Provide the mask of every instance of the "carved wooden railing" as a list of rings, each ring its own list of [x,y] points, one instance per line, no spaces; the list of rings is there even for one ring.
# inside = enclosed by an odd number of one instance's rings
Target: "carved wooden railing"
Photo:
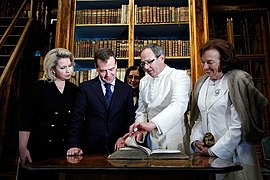
[[[0,142],[1,140],[0,147],[0,156],[1,156],[3,148],[3,141],[4,133],[6,128],[8,107],[10,96],[11,87],[13,74],[19,61],[27,40],[27,36],[32,22],[32,17],[29,17],[28,21],[25,26],[23,31],[20,35],[20,37],[6,65],[5,65],[3,73],[1,74],[0,81],[0,97],[1,95],[0,104]],[[9,26],[2,37],[0,41],[0,49],[2,48],[16,24],[20,17],[21,13],[23,13],[24,9],[27,4],[28,0],[24,0]]]
[[[16,46],[10,58],[7,63],[3,72],[0,78],[0,88],[2,88],[7,77],[12,73],[14,69],[14,65],[18,64],[17,63],[16,59],[17,59],[20,50],[23,43],[23,41],[25,38],[26,33],[27,33],[32,21],[32,18],[30,17],[21,35],[17,45]],[[0,50],[15,26],[17,22],[27,3],[27,0],[25,0],[22,4],[18,12],[7,29],[0,41]],[[13,67],[13,69],[10,68]]]
[[[20,16],[20,15],[23,11],[26,5],[28,0],[24,0],[24,1],[19,9],[17,13],[13,19],[11,23],[4,34],[0,41],[0,50],[6,41],[8,37],[12,31],[12,30],[16,24]]]

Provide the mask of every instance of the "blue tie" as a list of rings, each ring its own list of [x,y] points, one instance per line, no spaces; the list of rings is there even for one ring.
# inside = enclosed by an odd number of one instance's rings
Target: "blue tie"
[[[104,85],[106,89],[105,98],[106,104],[108,109],[109,105],[110,107],[110,102],[112,97],[112,93],[113,94],[111,90],[111,84],[107,83],[104,84]]]

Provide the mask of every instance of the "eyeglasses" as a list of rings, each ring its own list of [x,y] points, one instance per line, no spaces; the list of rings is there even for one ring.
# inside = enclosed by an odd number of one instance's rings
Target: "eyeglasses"
[[[145,65],[147,65],[145,64],[150,65],[161,56],[159,55],[155,58],[150,60],[146,60],[140,63],[140,65],[143,69]]]

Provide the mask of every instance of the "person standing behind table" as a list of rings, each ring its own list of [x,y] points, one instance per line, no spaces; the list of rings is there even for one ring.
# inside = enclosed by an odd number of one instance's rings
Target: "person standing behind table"
[[[237,60],[234,49],[231,44],[224,40],[218,39],[213,39],[206,43],[200,50],[201,62],[205,75],[198,79],[195,85],[194,94],[191,111],[191,123],[193,126],[190,139],[192,152],[197,152],[203,155],[210,156],[216,156],[222,159],[230,160],[243,166],[243,170],[226,174],[216,175],[217,179],[253,179],[251,180],[261,179],[261,175],[255,150],[253,143],[257,143],[261,140],[263,133],[263,116],[267,100],[253,85],[252,78],[249,74],[243,71],[236,69]]]
[[[141,78],[145,76],[145,73],[143,69],[139,66],[132,66],[128,68],[125,74],[124,81],[125,82],[131,86],[133,91],[133,95],[134,107],[135,111],[138,107],[139,91],[139,85]],[[115,145],[114,149],[116,150],[120,148],[125,146],[125,140],[129,135],[129,133],[127,133],[121,138],[119,138]]]
[[[135,110],[138,108],[139,90],[139,85],[140,81],[145,75],[145,73],[143,69],[139,66],[132,66],[128,68],[125,74],[124,81],[125,82],[129,84],[132,88],[133,92],[133,98]]]
[[[141,65],[148,74],[141,79],[139,87],[140,91],[138,108],[136,112],[136,118],[135,123],[131,125],[129,129],[130,135],[134,135],[137,141],[143,143],[145,140],[151,150],[160,148],[165,149],[179,149],[184,153],[188,153],[188,141],[189,135],[187,130],[188,126],[184,119],[184,115],[187,109],[190,95],[191,87],[190,77],[188,75],[186,71],[181,70],[177,70],[166,65],[165,62],[165,53],[161,46],[154,44],[148,44],[142,49],[141,56]],[[119,144],[115,146],[120,149],[124,144]],[[133,133],[135,128],[139,131]]]
[[[112,153],[114,145],[118,138],[128,131],[129,126],[134,122],[135,112],[134,114],[133,96],[132,87],[116,78],[117,62],[111,49],[105,48],[101,48],[95,52],[94,58],[96,69],[98,76],[90,81],[86,81],[80,84],[80,90],[75,104],[73,116],[69,132],[69,145],[70,149],[67,151],[67,155],[80,155],[84,153],[108,153],[106,152]],[[111,84],[110,90],[112,91],[112,96],[110,104],[106,105],[105,99],[106,95],[106,84]]]
[[[25,164],[27,162],[31,163],[34,161],[46,159],[61,156],[66,152],[67,148],[66,144],[67,126],[71,117],[72,107],[75,101],[78,90],[78,87],[74,84],[68,81],[73,73],[74,63],[74,57],[72,53],[66,49],[60,48],[56,48],[49,51],[45,57],[43,65],[44,74],[42,79],[35,82],[28,96],[26,104],[23,107],[22,119],[19,125],[19,146],[20,160],[21,164]]]

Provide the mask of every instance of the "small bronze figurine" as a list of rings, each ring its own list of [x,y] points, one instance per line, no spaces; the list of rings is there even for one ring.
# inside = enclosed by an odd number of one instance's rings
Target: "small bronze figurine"
[[[203,140],[204,146],[209,148],[213,146],[215,143],[215,139],[212,133],[208,132],[207,132],[204,137]]]

